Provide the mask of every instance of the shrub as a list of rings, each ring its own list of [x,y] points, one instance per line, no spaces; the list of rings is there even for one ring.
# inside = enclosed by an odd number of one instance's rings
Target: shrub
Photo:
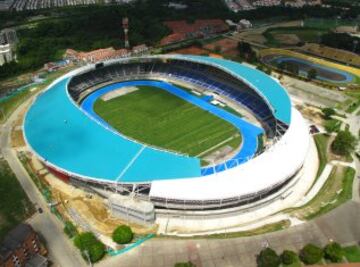
[[[278,267],[280,264],[280,258],[273,249],[269,248],[264,248],[260,253],[257,258],[257,261],[258,267]]]
[[[66,221],[65,224],[64,229],[64,233],[70,238],[71,238],[77,235],[78,233],[77,229],[72,222],[68,221]]]
[[[355,137],[348,131],[339,131],[331,146],[333,152],[339,155],[347,155],[351,153],[355,148],[357,141]]]
[[[192,263],[192,262],[188,261],[190,262],[180,262],[175,264],[174,267],[195,267],[197,266]]]
[[[328,119],[330,120],[326,120],[323,125],[324,125],[324,127],[327,133],[337,132],[340,131],[341,123],[342,122],[334,119]]]
[[[322,249],[312,244],[308,244],[301,250],[300,255],[300,259],[306,264],[314,264],[319,262],[323,257],[323,253]]]
[[[331,260],[329,261],[337,263],[342,262],[342,261],[344,254],[343,248],[337,243],[336,242],[332,242],[325,246],[324,250],[325,258]]]
[[[317,70],[315,69],[310,69],[307,74],[307,77],[309,80],[316,79],[317,75]]]
[[[79,234],[75,237],[74,242],[75,246],[80,250],[83,257],[87,260],[88,260],[88,256],[92,263],[99,261],[105,254],[105,246],[97,239],[93,233],[89,232],[85,232],[80,234]]]
[[[130,242],[133,238],[133,233],[130,227],[126,225],[121,225],[116,228],[113,233],[112,236],[113,241],[119,244],[126,244]]]
[[[336,114],[336,112],[333,108],[325,107],[327,108],[323,108],[322,111],[323,115],[325,119],[330,119],[331,117],[332,116]]]
[[[98,241],[98,242],[93,244],[89,249],[88,251],[91,263],[92,262],[96,262],[100,260],[104,256],[105,252],[105,248],[104,244]]]
[[[298,261],[298,257],[296,253],[292,251],[286,250],[282,253],[281,258],[281,260],[283,264],[289,265],[294,263]]]

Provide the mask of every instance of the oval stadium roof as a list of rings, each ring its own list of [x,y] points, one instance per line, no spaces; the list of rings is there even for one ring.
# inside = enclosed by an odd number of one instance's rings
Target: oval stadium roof
[[[280,83],[273,78],[256,69],[231,61],[219,58],[199,56],[187,55],[166,55],[166,57],[170,58],[187,59],[201,63],[210,64],[222,69],[227,72],[232,74],[244,82],[257,92],[269,103],[272,108],[276,118],[286,124],[290,125],[291,113],[291,102],[287,93]]]

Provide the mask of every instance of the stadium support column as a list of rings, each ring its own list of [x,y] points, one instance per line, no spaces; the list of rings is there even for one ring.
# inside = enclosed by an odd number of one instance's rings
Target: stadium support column
[[[124,38],[125,44],[125,48],[129,48],[128,32],[128,18],[126,17],[125,16],[122,20],[122,24],[124,32]]]

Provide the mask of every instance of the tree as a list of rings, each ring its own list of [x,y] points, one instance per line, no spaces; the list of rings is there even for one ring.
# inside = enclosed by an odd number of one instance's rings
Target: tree
[[[314,264],[319,262],[323,257],[323,253],[322,249],[312,244],[308,244],[301,250],[300,255],[300,259],[306,264]]]
[[[288,62],[286,65],[286,70],[295,75],[298,75],[299,73],[299,66],[296,64]]]
[[[286,250],[282,253],[281,258],[281,260],[283,264],[290,265],[298,261],[298,257],[296,253],[292,251],[288,250]]]
[[[341,122],[337,120],[333,119],[325,121],[323,125],[327,133],[337,132],[339,131],[341,126]]]
[[[351,154],[349,153],[353,152],[356,146],[357,142],[356,138],[347,130],[343,131],[339,131],[332,144],[331,143],[331,148],[334,153],[345,156]]]
[[[105,247],[95,236],[92,232],[85,232],[80,234],[79,234],[75,237],[74,242],[75,246],[80,250],[83,257],[87,260],[89,259],[92,263],[99,261],[105,254]]]
[[[258,267],[278,267],[280,264],[280,258],[273,249],[269,248],[264,248],[260,253],[257,258]]]
[[[307,77],[309,80],[316,79],[317,75],[317,70],[313,68],[309,70],[307,74]]]
[[[70,238],[71,238],[77,235],[78,233],[77,229],[72,222],[68,221],[65,222],[64,230],[65,234]]]
[[[126,244],[130,242],[133,238],[133,233],[130,227],[126,225],[121,225],[116,228],[113,233],[112,236],[113,241],[119,244]]]
[[[323,115],[325,119],[330,119],[331,117],[332,116],[336,114],[336,112],[333,108],[327,107],[325,108],[323,108],[322,111]]]
[[[339,244],[335,242],[332,242],[325,246],[324,250],[325,258],[329,259],[332,262],[338,263],[342,261],[344,254],[343,248]]]
[[[258,65],[256,68],[261,71],[262,71],[267,74],[270,75],[271,75],[271,71],[272,72],[270,68],[269,68],[264,65]]]
[[[243,58],[249,62],[255,62],[257,59],[255,51],[254,52],[250,44],[246,42],[238,42],[238,46],[237,46],[239,54],[240,57]]]
[[[175,264],[174,267],[196,267],[196,265],[189,261],[190,262],[180,262]]]

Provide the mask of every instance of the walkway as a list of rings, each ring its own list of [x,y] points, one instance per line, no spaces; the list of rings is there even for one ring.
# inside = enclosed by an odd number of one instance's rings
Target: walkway
[[[16,110],[2,127],[0,138],[0,145],[2,154],[15,174],[21,185],[31,201],[37,206],[43,209],[43,214],[34,213],[36,214],[27,221],[27,222],[31,224],[36,231],[46,240],[46,246],[49,251],[49,257],[55,264],[55,266],[60,266],[64,267],[75,266],[79,267],[86,266],[80,255],[71,242],[63,233],[63,226],[57,218],[52,214],[50,212],[44,199],[33,182],[17,157],[15,151],[11,149],[10,138],[11,127],[20,112],[30,101],[27,101],[18,108]]]
[[[360,229],[358,226],[360,223],[360,203],[348,202],[342,206],[323,216],[308,223],[303,224],[281,231],[258,236],[226,239],[196,239],[186,240],[159,238],[155,238],[142,244],[142,246],[120,256],[106,259],[97,266],[106,267],[118,266],[137,267],[172,267],[176,262],[192,260],[199,267],[256,267],[255,257],[265,244],[268,244],[279,253],[286,249],[299,250],[306,244],[311,242],[322,246],[332,239],[341,243],[352,243],[360,241]]]

